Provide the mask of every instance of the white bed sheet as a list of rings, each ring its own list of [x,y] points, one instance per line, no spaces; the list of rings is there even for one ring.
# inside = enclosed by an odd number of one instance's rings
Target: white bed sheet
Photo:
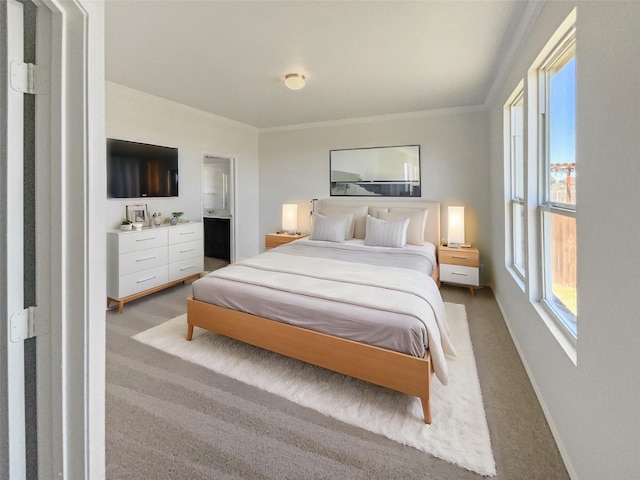
[[[384,311],[364,306],[338,302],[280,290],[277,285],[268,287],[233,281],[219,277],[215,271],[193,283],[193,297],[198,300],[348,339],[420,357],[424,356],[429,343],[425,326],[417,317],[400,313]],[[429,276],[436,264],[434,245],[427,243],[423,246],[410,246],[403,248],[375,247],[365,246],[363,240],[354,239],[344,243],[322,242],[302,239],[279,247],[270,251],[290,255],[293,263],[298,255],[333,259],[339,261],[409,269],[424,273],[424,282],[434,282]]]
[[[352,239],[341,243],[311,240],[307,238],[303,238],[276,248],[278,252],[298,255],[320,257],[328,257],[336,260],[382,266],[389,266],[419,271],[431,275],[437,266],[436,253],[436,246],[426,241],[423,245],[407,245],[402,248],[374,246],[366,246],[363,239]]]

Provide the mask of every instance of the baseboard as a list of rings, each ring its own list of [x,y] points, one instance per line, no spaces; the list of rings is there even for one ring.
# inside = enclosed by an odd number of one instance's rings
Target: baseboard
[[[568,453],[562,441],[558,430],[548,408],[534,377],[517,339],[513,333],[509,319],[501,303],[499,298],[494,289],[493,293],[510,335],[532,386],[537,399],[541,407],[559,451],[571,480],[580,480],[573,466]]]

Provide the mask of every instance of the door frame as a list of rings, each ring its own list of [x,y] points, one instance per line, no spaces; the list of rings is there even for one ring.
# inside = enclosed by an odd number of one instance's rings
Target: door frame
[[[105,210],[106,160],[105,130],[104,3],[87,0],[38,0],[38,19],[50,17],[50,30],[37,39],[38,51],[50,60],[50,93],[48,119],[36,112],[36,130],[41,122],[50,124],[50,142],[36,150],[36,168],[49,164],[50,172],[36,172],[36,181],[49,186],[48,196],[37,199],[43,207],[36,219],[38,231],[42,225],[50,224],[49,245],[38,239],[36,247],[37,258],[49,260],[51,284],[47,293],[50,297],[49,314],[49,334],[37,337],[38,405],[38,450],[40,478],[105,478],[105,361],[106,235],[101,213]]]
[[[36,277],[38,310],[47,327],[36,337],[38,428],[38,478],[105,478],[105,359],[106,235],[101,213],[106,207],[105,127],[104,3],[87,0],[33,0],[37,8],[37,62],[48,67],[50,91],[36,98],[36,166],[37,204]],[[8,452],[15,446],[3,430],[0,434],[0,473],[7,471],[9,459]],[[3,114],[0,142],[3,152],[7,141],[6,122]],[[8,421],[4,400],[0,400],[2,426]],[[0,6],[0,25],[6,25],[5,9]],[[7,256],[6,244],[0,244],[2,257]],[[6,368],[3,351],[0,357],[0,367]],[[0,55],[5,56],[4,42],[0,41]],[[4,95],[7,88],[5,76],[1,90]],[[0,343],[4,351],[6,341]]]
[[[23,192],[24,150],[23,146],[24,118],[24,94],[11,87],[11,64],[24,61],[24,21],[23,4],[10,0],[0,5],[0,20],[4,26],[0,46],[0,70],[2,77],[0,84],[0,105],[4,114],[0,122],[0,197],[4,206],[0,213],[0,285],[0,300],[2,320],[0,329],[0,477],[22,479],[26,477],[25,361],[23,341],[17,341],[12,332],[12,323],[24,308],[24,279]]]
[[[201,165],[200,178],[204,177],[203,176],[204,165],[208,159],[221,159],[229,161],[230,173],[230,190],[229,194],[230,212],[230,263],[235,263],[236,259],[236,236],[236,193],[237,189],[236,174],[236,157],[225,154],[221,154],[203,153]],[[202,188],[202,183],[201,181],[200,189],[201,193],[200,198],[200,211],[204,213],[204,204]]]

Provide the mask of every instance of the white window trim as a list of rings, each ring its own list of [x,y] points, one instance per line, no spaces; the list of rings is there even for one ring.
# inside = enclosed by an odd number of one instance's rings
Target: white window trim
[[[504,106],[504,146],[505,180],[505,266],[523,292],[526,290],[528,240],[526,223],[527,213],[526,199],[527,195],[526,168],[526,145],[523,145],[523,160],[524,190],[522,198],[516,196],[516,171],[514,167],[513,126],[512,107],[522,99],[523,109],[523,122],[526,114],[524,80],[521,80],[508,99]],[[524,230],[523,234],[525,243],[523,254],[523,260],[524,270],[520,269],[515,263],[515,236],[514,207],[516,203],[521,205],[524,210]],[[524,130],[527,125],[522,125]]]
[[[577,339],[544,301],[544,245],[543,214],[547,211],[575,216],[575,209],[572,205],[572,211],[567,211],[564,205],[546,203],[546,153],[544,149],[546,132],[540,111],[546,111],[546,92],[540,88],[539,70],[567,53],[567,48],[575,49],[575,36],[577,11],[575,7],[552,36],[528,70],[525,93],[526,137],[526,177],[525,181],[526,223],[525,228],[527,235],[527,268],[528,276],[526,282],[530,302],[538,313],[541,319],[572,362],[577,366]],[[537,179],[537,189],[532,189],[533,179]]]

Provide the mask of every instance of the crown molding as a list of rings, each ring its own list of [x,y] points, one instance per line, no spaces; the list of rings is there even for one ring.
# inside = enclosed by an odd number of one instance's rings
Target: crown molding
[[[483,104],[481,105],[476,105],[438,109],[391,114],[363,117],[357,117],[345,119],[315,122],[309,123],[263,128],[259,129],[259,133],[267,133],[307,129],[318,128],[324,128],[349,125],[401,120],[466,113],[482,111],[487,110],[487,106]]]
[[[503,56],[503,59],[498,68],[491,86],[485,99],[484,105],[490,108],[496,99],[498,91],[506,79],[509,68],[512,64],[516,54],[521,48],[525,40],[529,35],[547,0],[535,0],[528,2],[522,17],[515,31],[508,48]]]

